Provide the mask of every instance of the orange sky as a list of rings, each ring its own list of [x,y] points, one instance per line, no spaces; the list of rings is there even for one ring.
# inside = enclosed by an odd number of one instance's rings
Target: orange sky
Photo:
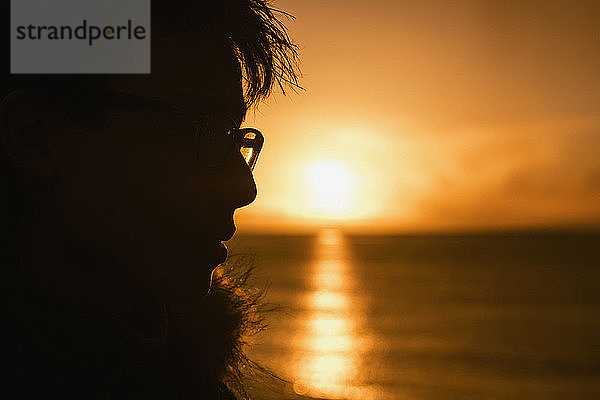
[[[326,224],[389,231],[398,231],[570,225],[600,226],[600,13],[600,2],[520,1],[346,1],[280,0],[275,5],[297,16],[288,26],[301,51],[304,91],[283,96],[279,94],[259,108],[247,121],[265,132],[266,144],[255,172],[259,195],[254,205],[237,212],[240,231],[263,230],[289,230]]]

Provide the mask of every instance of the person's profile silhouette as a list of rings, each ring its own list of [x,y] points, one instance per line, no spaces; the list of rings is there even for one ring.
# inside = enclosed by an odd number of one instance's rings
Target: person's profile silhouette
[[[273,85],[296,81],[296,48],[265,0],[233,0],[229,1],[152,1],[152,73],[148,75],[10,75],[6,64],[2,68],[0,119],[0,181],[2,296],[8,313],[4,321],[3,356],[8,372],[4,391],[12,398],[143,399],[231,399],[245,395],[236,372],[245,308],[253,300],[232,301],[235,290],[223,277],[211,280],[215,268],[228,256],[222,242],[231,238],[235,231],[233,211],[254,201],[257,192],[251,171],[262,148],[263,135],[256,129],[240,127],[249,108],[270,94]]]

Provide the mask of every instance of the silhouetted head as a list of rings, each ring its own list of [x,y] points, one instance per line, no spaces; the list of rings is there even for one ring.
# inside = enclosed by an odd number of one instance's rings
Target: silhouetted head
[[[213,134],[222,135],[242,124],[248,108],[269,94],[274,83],[295,81],[295,49],[271,11],[262,0],[153,2],[152,37],[152,73],[148,75],[61,76],[57,75],[10,75],[3,70],[0,116],[3,210],[6,221],[3,242],[19,246],[12,254],[12,259],[20,260],[27,274],[52,280],[56,264],[81,264],[76,268],[112,268],[161,299],[177,299],[203,295],[209,287],[211,272],[226,256],[221,242],[229,239],[235,231],[233,216],[236,209],[249,204],[255,199],[256,189],[251,170],[237,146],[205,155],[213,150],[197,145],[197,126],[209,126]]]

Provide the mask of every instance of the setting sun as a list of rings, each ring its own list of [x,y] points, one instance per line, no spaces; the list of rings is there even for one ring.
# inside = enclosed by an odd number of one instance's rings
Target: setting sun
[[[352,211],[356,188],[356,181],[355,177],[347,167],[340,163],[327,161],[311,163],[306,170],[306,179],[310,190],[311,196],[309,203],[310,208],[322,215],[332,217],[346,215]]]

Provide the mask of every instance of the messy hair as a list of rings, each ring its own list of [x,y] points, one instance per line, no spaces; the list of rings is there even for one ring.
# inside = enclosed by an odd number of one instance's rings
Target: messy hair
[[[225,38],[233,51],[241,66],[245,87],[244,94],[247,107],[269,96],[275,85],[284,92],[286,87],[299,88],[298,80],[299,72],[297,47],[289,37],[282,18],[293,19],[290,14],[272,7],[269,0],[231,0],[215,2],[184,0],[186,7],[172,8],[170,3],[160,3],[158,10],[162,15],[160,19],[175,21],[178,26],[185,26],[215,35],[219,38]],[[184,10],[192,11],[184,15],[179,12]],[[162,4],[168,4],[163,13]]]
[[[179,27],[184,27],[207,37],[227,43],[240,64],[244,83],[244,96],[246,104],[249,107],[268,97],[276,86],[284,93],[287,87],[299,88],[299,68],[297,46],[289,37],[282,19],[294,19],[290,14],[272,7],[270,0],[222,0],[218,1],[196,0],[153,0],[152,5],[152,22],[163,22]],[[103,87],[107,79],[107,75],[41,75],[37,74],[13,75],[9,73],[9,57],[0,67],[0,99],[12,91],[18,89],[28,89],[43,94],[62,92],[66,97],[72,97],[82,90],[91,91]],[[10,40],[9,34],[0,39],[0,49],[5,54],[9,54]],[[6,19],[10,14],[8,10],[8,2],[3,2],[2,12]],[[82,99],[78,99],[71,104],[79,104]]]
[[[251,0],[247,10],[250,14],[247,19],[243,14],[240,19],[247,21],[247,24],[231,24],[234,28],[229,36],[237,56],[243,66],[244,76],[248,88],[245,93],[247,104],[253,104],[257,101],[268,96],[275,83],[285,93],[285,86],[298,87],[297,49],[295,44],[290,39],[282,22],[277,18],[278,14],[283,16],[290,17],[287,13],[271,8],[265,0]],[[249,17],[253,14],[254,18]]]

